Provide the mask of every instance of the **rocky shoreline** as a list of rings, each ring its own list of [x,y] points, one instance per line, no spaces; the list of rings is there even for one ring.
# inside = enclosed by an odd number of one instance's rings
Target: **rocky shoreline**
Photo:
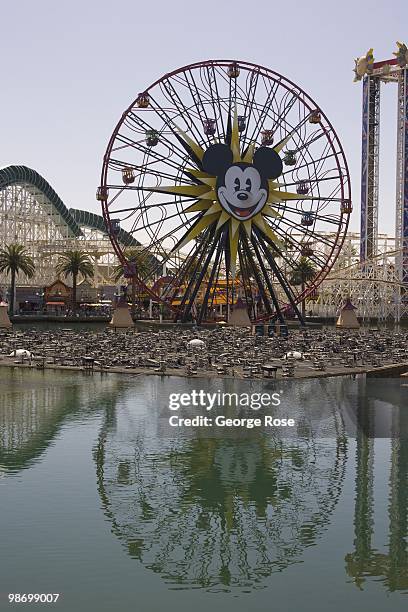
[[[14,329],[0,332],[0,366],[92,372],[109,372],[136,375],[152,375],[212,378],[265,379],[298,378],[317,378],[333,376],[399,376],[408,372],[408,334],[404,332],[380,331],[299,330],[291,332],[288,338],[252,335],[246,328],[221,328],[212,330],[202,329],[185,329],[115,332],[109,329],[101,331]]]

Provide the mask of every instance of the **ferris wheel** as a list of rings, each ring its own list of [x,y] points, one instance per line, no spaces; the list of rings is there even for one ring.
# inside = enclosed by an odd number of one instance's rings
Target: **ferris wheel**
[[[241,297],[252,320],[275,318],[283,322],[285,312],[291,309],[302,319],[297,304],[314,291],[331,269],[341,249],[352,210],[349,173],[341,143],[325,114],[305,92],[286,78],[264,67],[241,61],[211,60],[186,66],[165,75],[139,94],[121,117],[110,139],[104,158],[100,184],[97,194],[112,243],[128,277],[135,277],[151,296],[167,304],[178,320],[185,321],[195,312],[199,323],[206,320],[223,293],[224,303],[231,307]],[[119,229],[125,229],[139,245],[136,258],[118,242]],[[154,287],[160,276],[160,294]],[[305,266],[309,273],[303,276]]]

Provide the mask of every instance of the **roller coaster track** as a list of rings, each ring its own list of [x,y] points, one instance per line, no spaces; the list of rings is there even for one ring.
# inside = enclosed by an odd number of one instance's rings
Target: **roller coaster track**
[[[82,236],[82,232],[79,226],[61,199],[48,182],[39,173],[32,169],[22,165],[12,165],[0,169],[0,191],[12,185],[21,185],[34,197],[41,194],[51,206],[53,210],[65,223],[69,229],[72,236],[77,237]]]

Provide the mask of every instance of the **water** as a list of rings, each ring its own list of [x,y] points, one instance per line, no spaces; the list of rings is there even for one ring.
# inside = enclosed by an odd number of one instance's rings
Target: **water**
[[[363,432],[384,431],[384,418],[391,434],[406,432],[407,391],[398,380],[366,384],[364,380],[336,379],[279,382],[261,382],[99,375],[0,368],[0,610],[8,610],[7,593],[61,593],[55,609],[70,611],[186,610],[266,610],[272,603],[278,610],[406,610],[408,587],[407,514],[408,442],[402,437],[372,439]],[[279,431],[169,428],[168,394],[201,389],[244,393],[283,390],[281,411],[296,419],[297,427],[288,436]],[[354,433],[356,410],[363,429]],[[230,415],[246,412],[233,407],[223,411]]]

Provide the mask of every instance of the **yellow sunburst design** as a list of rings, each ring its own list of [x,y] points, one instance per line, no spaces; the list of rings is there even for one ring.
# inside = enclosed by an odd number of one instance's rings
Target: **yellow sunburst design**
[[[283,248],[283,244],[279,239],[268,222],[268,218],[277,218],[281,216],[274,205],[290,200],[309,199],[310,196],[279,190],[283,186],[274,180],[268,180],[268,197],[262,210],[248,220],[239,220],[228,213],[221,205],[218,200],[216,190],[217,177],[196,168],[188,168],[184,171],[199,181],[197,185],[181,185],[153,187],[147,191],[196,198],[196,202],[187,206],[184,212],[189,213],[201,212],[203,213],[173,250],[179,250],[215,222],[217,232],[227,223],[229,223],[230,270],[234,278],[235,274],[240,231],[240,227],[243,227],[249,238],[251,237],[252,228],[253,224],[279,248]],[[233,155],[233,163],[252,163],[255,151],[255,143],[251,143],[243,154],[241,154],[237,111],[235,110],[232,126],[230,147]],[[192,152],[192,156],[201,161],[206,151],[183,131],[177,127],[178,136],[182,138],[188,149]],[[274,150],[279,153],[293,134],[289,134],[289,136],[275,146]]]

